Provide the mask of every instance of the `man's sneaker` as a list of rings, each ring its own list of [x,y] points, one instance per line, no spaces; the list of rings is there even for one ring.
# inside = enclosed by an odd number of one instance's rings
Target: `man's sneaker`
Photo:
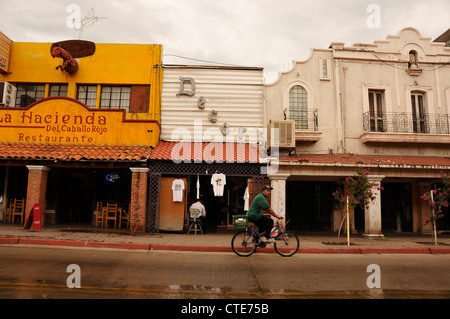
[[[269,238],[269,239],[265,237],[262,237],[260,241],[266,243],[274,243],[275,241],[275,239],[273,238]]]

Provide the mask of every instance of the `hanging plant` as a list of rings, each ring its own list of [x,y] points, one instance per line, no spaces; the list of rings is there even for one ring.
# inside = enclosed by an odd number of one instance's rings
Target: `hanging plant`
[[[431,209],[431,216],[425,220],[424,225],[427,225],[428,223],[432,223],[433,227],[432,237],[433,243],[437,245],[437,221],[443,217],[444,217],[444,213],[442,211],[442,207],[449,207],[450,189],[450,177],[441,171],[441,175],[443,186],[439,187],[435,186],[433,189],[421,196],[423,200],[427,201]]]
[[[339,228],[338,239],[340,235],[341,229],[345,220],[347,220],[347,244],[350,245],[349,215],[349,210],[358,207],[363,209],[368,207],[370,203],[374,201],[376,197],[372,190],[376,187],[379,190],[383,190],[380,184],[369,181],[368,176],[369,171],[366,169],[358,169],[356,170],[357,175],[352,177],[346,177],[343,183],[343,187],[336,190],[333,194],[336,200],[340,203],[344,216]]]

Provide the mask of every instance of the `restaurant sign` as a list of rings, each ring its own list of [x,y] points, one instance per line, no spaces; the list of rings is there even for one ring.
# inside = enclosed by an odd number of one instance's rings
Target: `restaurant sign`
[[[156,146],[159,136],[159,122],[154,120],[127,120],[125,110],[113,109],[91,109],[75,99],[61,97],[50,97],[36,102],[26,108],[12,108],[4,107],[0,108],[0,142],[13,143],[71,144],[90,145],[141,145]]]
[[[10,51],[11,51],[12,41],[1,32],[0,33],[0,73],[8,73],[9,69]]]

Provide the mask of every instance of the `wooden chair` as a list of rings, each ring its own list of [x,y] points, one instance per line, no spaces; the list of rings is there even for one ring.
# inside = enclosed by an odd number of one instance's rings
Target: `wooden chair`
[[[121,209],[119,215],[119,228],[123,227],[122,226],[122,223],[125,222],[126,224],[126,228],[129,228],[130,222],[130,216],[131,208],[131,204],[130,204],[127,212]]]
[[[116,204],[112,204],[108,203],[107,204],[105,211],[105,228],[109,227],[108,226],[109,221],[114,221],[114,228],[118,227],[117,226],[117,222],[118,206],[116,202]]]
[[[14,199],[12,214],[12,223],[15,223],[15,220],[18,215],[20,218],[20,224],[23,224],[24,222],[25,208],[25,199],[17,200],[19,199]]]
[[[13,199],[6,199],[6,204],[4,216],[4,223],[11,223],[12,221],[13,203],[14,203]]]
[[[105,211],[102,203],[101,202],[97,202],[96,213],[95,224],[97,228],[99,225],[99,223],[102,228],[104,224],[104,213]]]

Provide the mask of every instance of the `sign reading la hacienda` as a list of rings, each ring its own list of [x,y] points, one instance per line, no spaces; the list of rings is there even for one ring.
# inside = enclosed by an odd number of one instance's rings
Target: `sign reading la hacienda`
[[[26,129],[27,128],[40,129],[43,131],[38,135],[31,135],[24,132],[19,132],[18,139],[19,142],[29,142],[48,143],[52,142],[57,143],[92,143],[94,137],[90,137],[87,135],[82,135],[80,138],[72,134],[65,136],[55,136],[51,134],[43,134],[43,132],[81,133],[103,134],[107,132],[107,120],[105,116],[99,116],[96,118],[95,113],[86,116],[76,115],[61,115],[57,112],[54,114],[41,115],[28,111],[24,111],[20,116],[20,128]],[[4,118],[0,118],[0,125],[3,123],[8,124],[8,123],[12,124],[12,118],[11,114],[5,114]]]
[[[132,121],[124,119],[125,113],[121,110],[109,110],[89,109],[77,101],[66,98],[49,98],[37,102],[26,109],[20,108],[0,108],[0,142],[21,143],[71,144],[131,145],[155,145],[154,137],[158,135],[159,126],[156,121]]]

